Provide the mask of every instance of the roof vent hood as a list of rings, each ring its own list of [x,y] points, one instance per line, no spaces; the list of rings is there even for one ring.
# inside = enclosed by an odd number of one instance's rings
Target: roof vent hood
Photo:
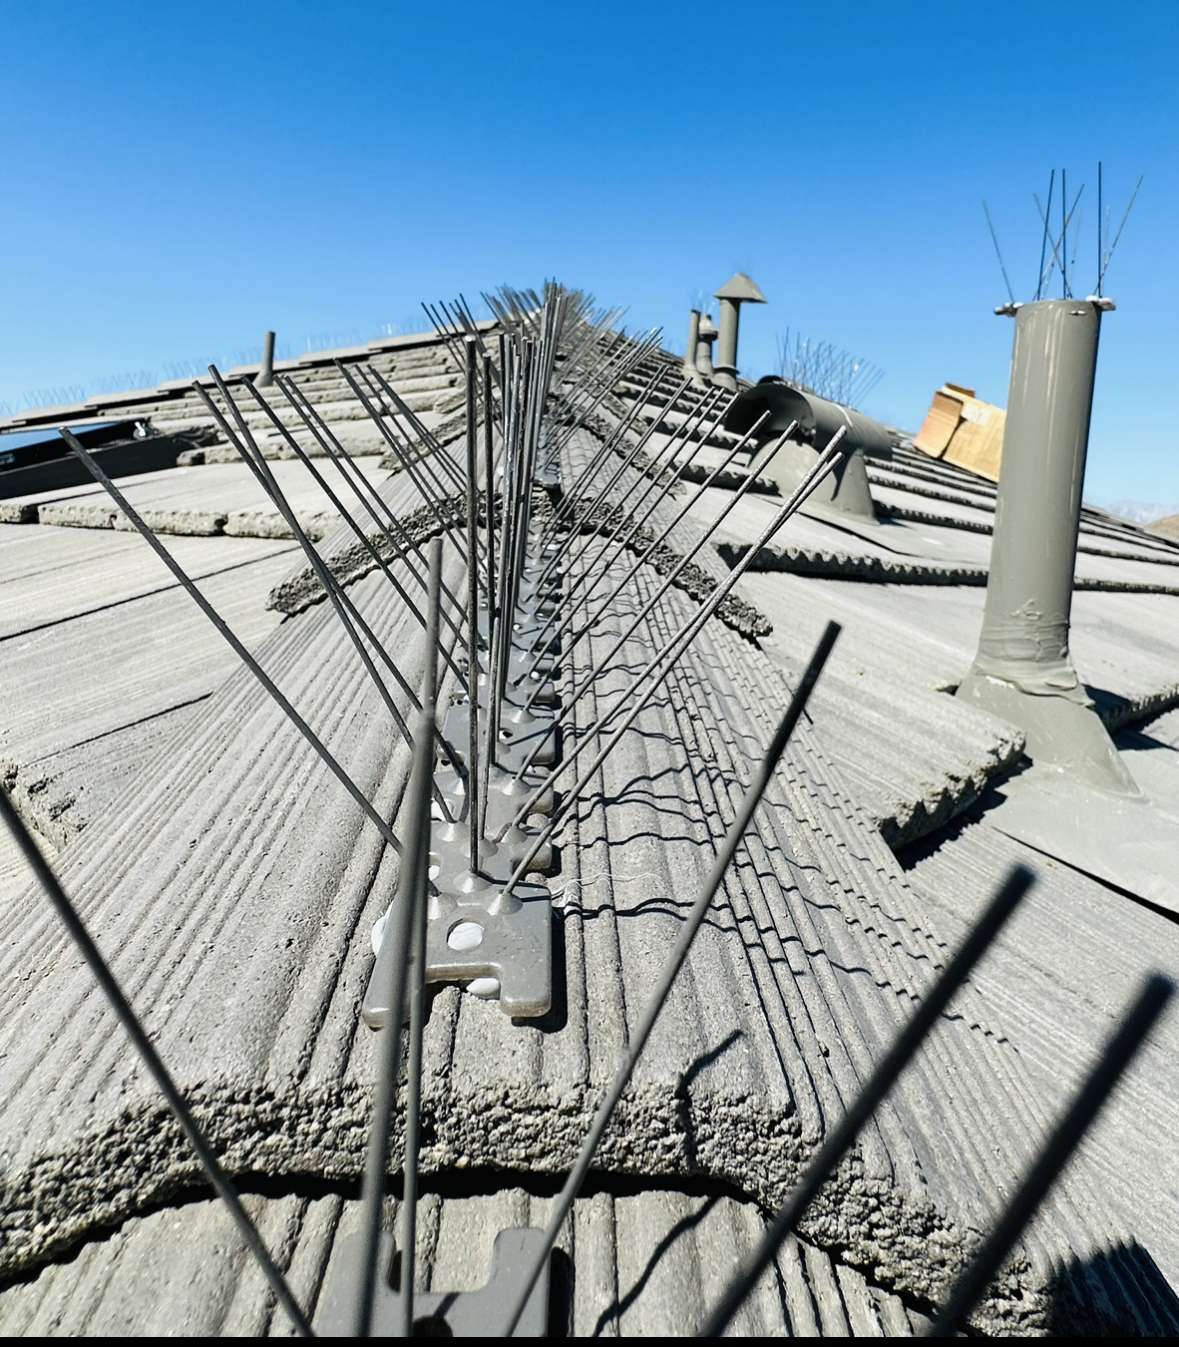
[[[766,299],[756,284],[744,273],[738,272],[713,295],[719,302],[720,327],[714,381],[718,385],[736,392],[737,386],[737,352],[740,305],[744,303],[767,303]]]
[[[796,388],[773,375],[739,394],[725,418],[724,429],[736,434],[745,434],[766,410],[771,414],[758,431],[759,442],[777,436],[797,421],[797,427],[790,440],[776,456],[768,471],[784,494],[793,490],[817,461],[817,454],[840,428],[846,428],[845,444],[851,449],[815,491],[812,502],[870,521],[876,517],[862,454],[892,457],[892,436],[882,424],[852,409]]]
[[[1071,604],[1101,313],[1109,301],[1054,299],[1025,304],[1016,308],[1014,350],[984,618],[976,658],[957,695],[1025,729],[1032,761],[1055,765],[1089,786],[1130,796],[1139,794],[1074,668],[1069,647]]]

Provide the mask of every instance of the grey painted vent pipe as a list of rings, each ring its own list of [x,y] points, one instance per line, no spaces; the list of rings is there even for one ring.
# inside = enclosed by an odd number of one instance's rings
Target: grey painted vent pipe
[[[737,390],[737,352],[740,305],[744,303],[767,303],[766,299],[755,283],[746,274],[738,272],[713,295],[719,302],[719,317],[720,321],[714,382],[733,391]]]
[[[274,367],[275,335],[274,331],[267,331],[264,336],[263,352],[259,371],[253,382],[255,387],[267,387],[273,385]]]
[[[767,411],[771,414],[758,430],[759,441],[779,435],[795,422],[798,428],[791,439],[775,457],[768,471],[783,492],[789,494],[818,461],[813,446],[826,444],[837,430],[845,428],[844,444],[851,449],[815,492],[812,501],[867,520],[875,520],[875,511],[863,459],[864,452],[880,457],[892,457],[892,436],[882,424],[850,408],[796,388],[771,375],[739,394],[726,416],[723,428],[735,434],[744,434]]]
[[[1063,299],[1027,303],[1016,309],[1013,359],[983,625],[975,660],[957,695],[1025,729],[1029,755],[1037,765],[1055,766],[1083,784],[1121,794],[1140,795],[1074,669],[1069,647],[1070,618],[1082,494],[1102,309],[1113,307],[1108,301]]]
[[[696,374],[711,382],[714,374],[712,358],[712,346],[718,335],[710,315],[702,314],[697,329],[697,341],[695,355]]]
[[[696,374],[696,366],[695,362],[699,341],[699,331],[701,315],[700,309],[690,309],[688,336],[683,363],[685,374],[692,376]]]

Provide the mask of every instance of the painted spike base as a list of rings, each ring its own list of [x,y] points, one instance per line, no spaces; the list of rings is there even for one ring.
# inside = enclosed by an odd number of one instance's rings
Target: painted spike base
[[[486,831],[493,836],[512,821],[522,804],[528,799],[538,783],[539,775],[529,772],[520,782],[510,773],[497,766],[491,769],[488,780],[488,794],[486,814]],[[466,795],[464,779],[450,767],[441,767],[436,773],[435,780],[449,806],[452,817],[461,818],[464,812]],[[535,815],[551,815],[555,806],[555,791],[547,788],[532,807],[528,817]],[[436,804],[432,804],[432,817],[441,820]]]
[[[443,894],[463,891],[470,874],[470,840],[469,829],[465,821],[435,824],[431,831],[430,876]],[[536,840],[536,833],[513,828],[498,843],[484,838],[480,848],[478,877],[500,884],[506,883]],[[530,869],[536,873],[547,873],[553,868],[554,856],[553,848],[547,843],[538,850]]]
[[[531,670],[535,659],[535,653],[530,653],[526,651],[513,650],[509,657],[509,665],[508,676],[510,683],[517,684],[526,678]],[[552,661],[540,664],[537,670],[537,678],[544,680],[551,680],[556,672],[556,664]]]
[[[511,899],[504,903],[496,886],[473,879],[471,892],[432,895],[427,925],[426,983],[468,985],[474,994],[497,1000],[503,1013],[515,1018],[536,1018],[547,1014],[552,1004],[552,898],[545,886],[521,882],[516,886]],[[392,985],[393,963],[404,956],[391,939],[382,938],[361,1009],[364,1020],[372,1029],[382,1028],[389,1020],[388,988]],[[382,937],[390,930],[386,920]]]
[[[502,725],[500,742],[495,755],[497,764],[514,773],[521,767],[540,736],[548,730],[552,723],[551,717],[541,722],[538,717],[536,725],[528,728],[514,725]],[[453,705],[446,713],[443,723],[443,736],[459,752],[468,741],[469,714],[466,702]],[[538,766],[550,766],[556,761],[556,748],[551,735],[534,759]]]
[[[509,1228],[498,1233],[493,1247],[489,1280],[482,1288],[461,1292],[414,1292],[414,1336],[499,1338],[506,1333],[507,1319],[544,1244],[544,1232],[533,1228]],[[354,1317],[361,1276],[363,1242],[358,1233],[341,1240],[322,1294],[315,1325],[318,1335],[351,1337],[355,1330]],[[377,1263],[382,1272],[377,1281],[373,1308],[372,1337],[400,1337],[400,1293],[391,1283],[387,1271],[394,1266],[396,1247],[393,1234],[382,1230]],[[512,1336],[532,1338],[547,1336],[547,1308],[549,1300],[550,1267],[548,1259]]]
[[[501,721],[515,722],[520,720],[523,707],[537,688],[533,705],[542,708],[553,708],[558,700],[555,685],[549,680],[527,680],[524,684],[517,686],[509,679],[505,686],[503,700],[501,704]],[[486,714],[488,707],[488,676],[481,671],[478,680],[478,691],[481,714]]]
[[[554,720],[553,713],[537,705],[524,712],[522,707],[503,706],[501,714],[501,734],[503,742],[508,743],[518,740],[529,739],[544,733],[551,728]],[[463,700],[450,709],[463,714],[456,716],[456,723],[462,724],[464,738],[458,743],[466,744],[467,703]],[[486,728],[485,709],[480,698],[480,728]]]

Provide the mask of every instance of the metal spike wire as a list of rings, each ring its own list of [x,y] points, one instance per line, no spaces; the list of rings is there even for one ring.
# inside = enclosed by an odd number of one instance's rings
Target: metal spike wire
[[[429,453],[420,453],[415,459],[408,447],[403,447],[380,421],[379,409],[373,406],[357,385],[352,384],[370,416],[380,425],[387,442],[413,485],[433,514],[440,531],[452,541],[465,563],[468,559],[467,550],[470,538],[464,539],[461,526],[447,518],[445,503],[448,498],[465,496],[466,487],[465,478],[451,463],[448,452],[440,448]],[[448,490],[447,484],[439,479],[432,458],[454,473],[453,490]],[[360,366],[360,373],[373,391],[369,371]],[[479,549],[483,546],[476,536],[476,551],[475,566],[479,564]],[[458,609],[465,617],[466,601],[456,600]]]
[[[1083,226],[1084,216],[1084,211],[1079,209],[1074,230],[1074,241],[1071,254],[1068,259],[1070,275],[1075,274],[1075,265]],[[1070,282],[1070,297],[1072,295]]]
[[[643,400],[653,387],[658,378],[657,373],[648,383],[639,399],[635,402],[627,416],[595,452],[589,463],[565,496],[542,532],[540,542],[541,547],[550,539],[571,512],[574,504],[585,491],[604,463],[608,460],[610,452],[623,440],[625,433],[644,405]]]
[[[424,630],[427,619],[367,534],[271,406],[251,383],[248,388],[316,483],[328,498],[333,507],[367,551],[415,620]],[[366,506],[375,524],[392,540],[391,535],[382,526],[374,513]],[[275,383],[285,394],[280,377],[276,376]],[[458,675],[458,666],[452,660],[453,670]],[[413,576],[415,570],[407,563],[407,568]],[[350,481],[345,473],[344,481]]]
[[[465,316],[461,311],[457,303],[453,306],[458,314],[457,320],[452,313],[449,305],[443,300],[438,300],[439,306],[443,311],[450,323],[456,337],[462,338],[465,342],[466,337],[471,334],[467,326]]]
[[[625,1054],[599,1106],[575,1162],[549,1216],[542,1247],[509,1317],[504,1336],[512,1335],[591,1166],[598,1147],[636,1067],[672,987],[707,913],[712,907],[725,876],[831,652],[842,627],[836,622],[828,622],[795,690],[780,723],[747,788],[738,813],[723,840],[703,886],[680,931],[667,964],[661,972],[635,1033],[629,1037]]]
[[[624,453],[607,483],[597,494],[599,500],[605,499],[626,471],[632,467],[661,422],[657,418],[630,449]],[[578,528],[575,517],[565,522],[570,531],[570,536],[562,547],[554,550],[553,555],[536,576],[536,586],[542,585],[559,561],[571,559],[584,552],[589,545],[588,541],[578,544],[572,540]],[[668,444],[654,455],[645,473],[648,479],[644,494],[653,489],[676,453],[682,437],[682,428],[669,438]],[[603,460],[596,452],[579,481],[590,475]],[[543,535],[538,544],[538,551],[543,551],[550,541],[550,535]],[[685,424],[691,424],[691,416]]]
[[[441,319],[435,310],[423,301],[420,306],[433,326],[437,335],[453,358],[455,356],[453,340],[453,336],[443,324]]]
[[[1035,296],[1036,301],[1040,300],[1044,283],[1044,275],[1046,260],[1046,253],[1049,229],[1048,224],[1051,208],[1054,188],[1055,174],[1055,168],[1050,171],[1050,183],[1047,201],[1047,206],[1040,211],[1043,221],[1042,244],[1037,288]],[[1033,197],[1039,209],[1038,198],[1033,193]]]
[[[411,437],[398,418],[398,412],[386,410],[382,404],[382,394],[385,388],[393,389],[371,366],[357,365],[357,372],[368,388],[368,397],[361,396],[366,409],[383,428],[386,417],[393,422],[405,439],[404,459],[416,469],[418,478],[427,479],[433,495],[439,503],[450,494],[462,494],[464,487],[463,473],[446,448],[432,435],[418,435],[418,452],[416,456],[410,451]],[[402,448],[388,427],[384,427],[385,436],[391,447]],[[416,432],[415,422],[406,418],[407,425]],[[397,394],[399,405],[404,405]]]
[[[467,807],[469,866],[472,874],[478,874],[481,866],[480,807],[478,687],[479,669],[479,593],[477,547],[478,430],[476,418],[478,345],[469,336],[465,341],[466,449],[466,502],[468,549],[467,602],[467,658],[468,724]]]
[[[608,312],[602,323],[589,328],[569,353],[566,363],[566,368],[572,371],[582,366],[594,347],[605,342],[603,348],[606,351],[621,347],[623,338],[608,326],[623,316],[624,310],[615,309]],[[599,365],[601,361],[595,361],[591,369]]]
[[[1055,1181],[1124,1074],[1175,992],[1173,981],[1157,974],[1148,977],[1113,1035],[1107,1041],[1081,1087],[1048,1138],[1000,1219],[952,1290],[950,1297],[929,1326],[926,1336],[953,1337],[989,1285]]]
[[[982,204],[995,252],[1008,293],[1010,302],[1014,305],[1014,293],[1003,261],[999,244],[987,203],[984,198]]]
[[[582,370],[571,386],[562,391],[559,400],[564,412],[573,416],[576,401],[583,397],[593,400],[595,386],[604,378],[604,374],[628,353],[627,339],[620,333],[614,332],[608,334],[602,349],[596,353],[589,366]],[[572,427],[573,431],[581,424],[580,420]],[[588,413],[588,407],[582,414],[582,420]]]
[[[450,489],[461,494],[463,487],[463,476],[461,466],[452,454],[448,445],[443,444],[425,425],[388,380],[370,363],[358,364],[357,369],[368,388],[374,404],[397,428],[409,446],[416,436],[419,452],[414,464],[430,474],[431,480],[440,497],[444,497],[449,489],[435,468],[442,470],[450,484]],[[382,404],[383,396],[393,404],[392,410],[385,410]]]
[[[409,991],[409,1033],[402,1200],[400,1313],[402,1336],[413,1337],[416,1272],[416,1240],[421,1134],[422,1063],[426,999],[426,957],[427,899],[425,878],[420,876],[415,896],[412,941],[412,975]],[[428,710],[432,730],[436,722],[437,675],[435,652],[439,644],[439,626],[441,567],[441,541],[432,549],[428,606],[430,614],[425,640],[426,657],[422,693],[423,706]],[[428,877],[430,821],[427,809],[424,824],[426,829],[424,870]]]
[[[424,301],[419,304],[438,335],[446,346],[447,350],[456,363],[457,368],[461,369],[461,353],[456,351],[453,335],[445,328],[437,314]]]
[[[288,401],[292,405],[327,456],[331,458],[343,478],[356,493],[378,525],[369,497],[370,493],[389,516],[392,523],[400,526],[374,488],[364,477],[350,455],[298,385],[284,376],[280,385]],[[402,553],[412,551],[425,568],[426,564],[423,551],[406,535],[395,540]],[[425,592],[426,582],[423,576],[415,573],[415,580]],[[384,532],[389,536],[389,529],[385,527]]]
[[[438,642],[437,612],[440,591],[441,543],[436,539],[430,553],[430,610],[421,708],[415,728],[415,747],[406,801],[406,845],[398,878],[397,892],[383,938],[392,941],[402,957],[392,961],[388,1019],[380,1034],[377,1073],[362,1189],[360,1227],[364,1242],[354,1336],[370,1337],[379,1266],[382,1215],[390,1151],[390,1131],[402,1054],[402,1036],[411,951],[414,943],[419,909],[424,911],[429,863],[430,831],[430,786],[434,770],[435,720],[435,671],[433,654]],[[405,1296],[414,1274],[413,1246],[402,1248],[402,1297],[412,1317],[412,1292]],[[417,963],[414,976],[421,977],[424,965]],[[418,1058],[420,1102],[420,1052]],[[416,1153],[414,1159],[416,1199]]]
[[[1066,179],[1066,170],[1062,168],[1061,179],[1062,183],[1061,198],[1061,210],[1062,226],[1060,238],[1061,246],[1061,255],[1060,266],[1062,278],[1062,298],[1068,298],[1067,263],[1067,225],[1068,221],[1065,209],[1067,196]]]
[[[243,439],[234,434],[215,405],[198,386],[197,390],[221,429],[271,499],[303,550],[344,629],[405,742],[412,749],[413,741],[409,727],[379,674],[365,645],[357,631],[358,627],[389,669],[416,712],[418,708],[417,696],[330,570],[323,562],[296,518],[251,435],[236,404],[215,365],[208,368],[222,396],[231,409]]]
[[[732,399],[721,407],[708,431],[698,438],[686,457],[681,461],[677,454],[684,437],[694,432],[700,420],[716,403],[711,394],[701,401],[696,412],[689,415],[663,448],[656,453],[645,473],[647,480],[619,527],[611,531],[608,516],[600,530],[588,532],[586,541],[563,549],[570,562],[582,561],[578,572],[567,584],[565,606],[551,614],[533,641],[536,653],[532,664],[515,682],[521,686],[536,677],[554,642],[558,640],[617,561],[638,537],[646,521],[680,479],[681,472],[703,447],[726,413]],[[578,599],[573,598],[588,580],[590,585]],[[557,630],[545,640],[554,622],[559,622]],[[644,510],[644,504],[653,491],[654,497]],[[598,549],[591,555],[587,554],[595,542]],[[525,705],[532,706],[536,689]],[[725,390],[717,388],[716,392],[723,399]],[[584,632],[579,632],[573,641],[580,639]],[[633,455],[626,460],[626,467],[633,460]]]
[[[842,428],[831,438],[823,457],[751,547],[688,623],[659,650],[649,666],[595,723],[581,733],[566,757],[537,785],[510,822],[517,825],[525,819],[542,796],[590,743],[594,743],[622,711],[626,712],[593,759],[517,865],[502,891],[503,896],[510,894],[525,875],[542,847],[572,809],[587,785],[668,676],[672,668],[735,585],[755,557],[832,468],[839,454],[838,445],[845,432]],[[637,687],[646,680],[647,688],[636,698]]]
[[[495,565],[495,461],[493,435],[492,367],[490,357],[484,349],[481,354],[483,437],[485,486],[486,570],[486,602],[488,631],[487,692],[487,721],[481,755],[482,775],[479,794],[480,807],[477,824],[480,837],[484,836],[491,769],[495,752],[496,719],[490,712],[500,624],[498,619]]]
[[[484,351],[481,355],[481,370],[484,464],[484,473],[486,486],[485,523],[487,534],[486,557],[486,589],[490,623],[494,618],[493,607],[495,591],[495,477],[493,384],[491,359]]]
[[[482,354],[486,354],[486,345],[474,315],[464,295],[460,292],[457,297],[456,305],[464,315],[469,330],[478,342]]]
[[[415,558],[428,568],[425,554],[418,542],[407,531],[376,489],[367,480],[326,424],[308,401],[303,406],[301,391],[277,374],[276,382],[350,489],[354,491],[376,528],[382,533],[419,587],[425,592],[428,586],[425,574],[418,571],[414,563]],[[460,628],[449,608],[443,607],[442,615],[455,638],[460,635]],[[442,592],[456,611],[462,611],[459,602],[443,582]]]
[[[563,436],[558,437],[557,446],[560,450],[568,443],[574,433],[583,425],[585,420],[620,380],[646,356],[656,345],[657,337],[651,337],[626,353],[624,361],[614,369],[612,378],[607,381],[603,380],[600,390],[579,416],[576,422],[566,430]]]
[[[407,425],[420,446],[437,454],[449,477],[456,486],[461,486],[461,475],[448,450],[409,406],[393,386],[371,362],[358,366],[377,405],[381,406],[381,397],[387,398],[392,405],[394,411],[385,411],[382,407],[382,413],[393,420],[409,445],[412,438],[406,429]]]
[[[660,426],[663,417],[679,398],[689,381],[685,380],[678,386],[677,390],[622,459],[605,487],[599,492],[599,496],[605,496],[638,457]],[[601,451],[596,451],[576,482],[562,502],[562,510],[584,492],[586,481],[595,475],[599,466],[608,456]],[[656,454],[655,462],[672,455],[682,436],[684,426],[671,435],[668,446]],[[542,584],[560,559],[561,553],[557,552],[542,569],[537,578],[537,583]],[[543,548],[555,533],[556,514],[553,522],[542,533],[538,548]],[[613,448],[622,438],[612,436],[606,447]],[[685,420],[685,426],[693,423],[694,412]],[[716,394],[723,396],[723,390],[717,389]],[[696,422],[705,414],[701,412]]]
[[[497,619],[494,631],[493,657],[489,671],[489,754],[493,754],[499,741],[500,711],[510,647],[514,583],[513,568],[517,552],[515,539],[518,521],[520,458],[519,434],[520,430],[521,350],[514,337],[504,343],[505,379],[502,463],[502,517],[496,594],[494,600]]]
[[[706,414],[724,395],[724,389],[713,389],[670,436],[666,445],[655,454],[645,474],[647,481],[631,507],[630,515],[623,527],[613,533],[606,531],[600,538],[591,533],[590,539],[598,542],[598,549],[592,557],[587,557],[579,574],[570,581],[566,593],[569,600],[613,545],[615,550],[605,564],[606,572],[639,531],[645,521],[676,483],[682,470],[703,447],[726,413],[731,400],[717,414],[711,427],[700,437],[682,464],[675,459],[680,445],[695,429]],[[662,421],[663,412],[652,423],[625,459],[619,471],[599,496],[605,497],[626,468],[630,466]],[[587,555],[591,540],[579,545],[573,544],[566,550],[568,559],[573,560]],[[536,644],[542,647],[548,630],[561,614],[555,610],[536,636]],[[650,493],[658,488],[658,494],[641,519],[636,515]],[[543,648],[530,670],[519,681],[531,676],[546,656]],[[673,399],[677,400],[688,381],[683,381]],[[553,561],[541,574],[541,582],[546,577]],[[563,553],[557,552],[552,561],[559,559]],[[660,485],[665,474],[668,481]]]
[[[516,346],[512,341],[506,347],[503,447],[502,525],[498,585],[495,601],[497,619],[494,634],[493,658],[489,672],[489,755],[494,755],[499,739],[502,700],[505,690],[510,649],[513,612],[509,606],[514,588],[512,569],[516,553],[515,538],[519,489],[518,414],[519,372]]]
[[[603,335],[608,329],[608,325],[614,322],[621,316],[622,310],[616,308],[605,312],[600,320],[587,323],[585,328],[574,341],[566,354],[566,368],[575,369],[581,364],[585,354],[595,342],[601,341]]]
[[[0,785],[0,817],[11,834],[89,968],[150,1075],[165,1098],[217,1195],[224,1201],[244,1241],[278,1301],[301,1336],[313,1337],[313,1330],[240,1199],[236,1189],[218,1161],[201,1128],[135,1012],[76,909],[9,798],[8,792]]]
[[[593,629],[615,602],[618,596],[664,543],[672,531],[699,501],[736,454],[741,451],[771,413],[767,409],[750,427],[739,442],[686,500],[660,532],[636,558],[628,572],[615,585],[611,594],[571,637],[571,645],[575,644]],[[591,586],[569,610],[561,625],[554,634],[554,640],[559,638],[574,620],[599,582],[609,574],[610,563],[600,573]],[[798,425],[794,421],[779,441],[779,448]],[[529,710],[539,691],[539,685],[525,703],[525,710]],[[652,506],[652,511],[662,501],[662,494]],[[750,478],[755,475],[751,467]]]
[[[1099,299],[1102,295],[1102,278],[1103,274],[1102,257],[1103,201],[1103,167],[1102,162],[1098,160],[1097,171],[1097,192],[1098,196],[1097,215],[1097,280],[1095,286],[1095,293]]]
[[[282,516],[306,555],[337,616],[406,744],[412,749],[413,739],[408,725],[379,675],[356,629],[381,658],[415,711],[419,708],[417,695],[330,569],[324,562],[300,525],[248,428],[233,397],[216,367],[209,366],[210,374],[234,416],[245,443],[238,439],[216,406],[200,387],[196,389],[222,432],[247,464]],[[445,819],[453,820],[442,789],[434,783],[433,795]],[[453,750],[447,745],[448,757],[453,758]],[[453,657],[447,652],[448,662],[454,665]],[[252,384],[245,384],[257,396]]]
[[[180,566],[84,447],[66,427],[60,427],[58,432],[94,478],[107,492],[132,525],[141,535],[234,651],[332,773],[338,779],[387,843],[400,855],[402,844],[356,784],[285,697]]]
[[[712,535],[752,486],[758,474],[778,453],[797,424],[793,422],[733,493],[717,516],[706,527],[700,536],[662,579],[660,586],[609,649],[574,687],[568,706],[555,717],[553,725],[536,743],[517,774],[518,779],[531,766],[548,737],[574,714],[577,701],[611,664],[648,615],[674,585],[682,573],[704,547]],[[529,707],[536,694],[535,689],[528,702]]]
[[[1139,190],[1145,175],[1140,175],[1128,203],[1114,238],[1107,253],[1099,278],[1099,292],[1113,255],[1137,197]]]
[[[462,527],[447,521],[444,502],[452,498],[464,499],[466,492],[466,475],[454,462],[447,447],[439,445],[434,441],[415,458],[409,447],[409,435],[403,448],[391,434],[386,434],[387,441],[418,491],[430,506],[443,532],[454,540],[462,538]],[[376,385],[385,383],[376,371],[360,366],[360,372],[378,405],[381,393]],[[485,546],[476,533],[476,566],[484,559]],[[440,477],[435,465],[445,468],[449,483]],[[459,550],[466,556],[466,547],[471,542],[467,536]],[[395,415],[390,414],[390,419],[406,434]],[[458,605],[465,617],[465,600]]]
[[[756,1250],[731,1283],[696,1337],[719,1337],[775,1257],[780,1246],[797,1225],[820,1190],[948,1006],[952,998],[1013,913],[1034,880],[1030,870],[1017,865],[941,975],[919,1002],[917,1009],[820,1148],[790,1198],[764,1232]]]
[[[1061,241],[1059,237],[1053,237],[1049,230],[1048,242],[1052,250],[1052,261],[1049,265],[1048,275],[1045,279],[1045,284],[1051,279],[1052,271],[1057,267],[1062,267],[1062,263],[1058,248]],[[1071,219],[1083,193],[1085,184],[1082,185],[1074,199],[1072,208],[1068,211],[1067,220]],[[1033,194],[1033,198],[1038,210],[1044,215],[1047,222],[1047,213],[1044,207],[1039,202],[1038,195]]]
[[[574,399],[583,396],[592,397],[595,384],[599,382],[612,365],[625,358],[634,339],[629,339],[621,332],[612,332],[604,334],[605,340],[602,346],[586,369],[582,371],[576,383],[564,395],[565,404],[571,409]]]
[[[249,446],[249,452],[225,422],[215,404],[198,387],[198,392],[226,437],[251,469],[259,483],[268,494],[307,556],[325,592],[380,696],[408,747],[413,750],[413,739],[409,727],[375,668],[355,627],[379,655],[416,712],[419,705],[417,695],[330,569],[322,560],[302,528],[245,423],[233,398],[219,373],[210,365],[210,372],[231,410]],[[434,797],[446,821],[453,821],[448,802],[440,787],[433,783]],[[443,654],[457,673],[457,663],[448,649]],[[269,407],[248,381],[247,386],[269,411]],[[454,761],[455,755],[451,746],[443,741],[449,759]],[[401,586],[394,581],[397,592],[408,600]],[[411,610],[426,624],[410,603]],[[297,442],[289,442],[298,449]]]
[[[443,532],[454,538],[456,531],[453,525],[448,523],[441,505],[441,500],[448,493],[439,489],[436,482],[426,483],[424,470],[427,455],[422,454],[415,460],[410,452],[403,448],[386,425],[380,412],[349,371],[338,362],[339,369],[366,411],[398,459],[407,476],[434,514]]]

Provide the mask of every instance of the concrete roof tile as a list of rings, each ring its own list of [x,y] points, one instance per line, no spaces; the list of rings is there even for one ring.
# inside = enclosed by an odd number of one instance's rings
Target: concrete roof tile
[[[515,1025],[493,1004],[448,988],[435,995],[426,1035],[426,1173],[495,1173],[494,1193],[440,1200],[422,1217],[431,1277],[452,1286],[505,1220],[542,1220],[544,1202],[513,1186],[555,1180],[570,1162],[594,1101],[631,1029],[816,629],[833,612],[848,621],[847,654],[796,736],[690,956],[596,1162],[602,1178],[575,1211],[574,1325],[635,1332],[681,1327],[709,1302],[760,1226],[752,1202],[775,1205],[936,973],[1016,844],[954,840],[906,873],[880,832],[887,809],[902,842],[920,809],[939,827],[979,796],[1019,750],[1011,729],[931,689],[960,676],[976,638],[981,592],[962,585],[856,584],[847,566],[934,568],[932,541],[952,531],[968,571],[987,551],[980,532],[918,521],[888,529],[890,545],[818,518],[795,517],[780,544],[843,565],[840,584],[813,574],[751,573],[738,587],[777,628],[762,649],[723,621],[711,620],[563,827],[555,891],[563,996],[545,1022]],[[375,1049],[356,1012],[371,965],[367,931],[393,892],[398,862],[242,669],[207,697],[209,672],[168,662],[205,646],[172,618],[174,593],[123,603],[130,622],[102,630],[104,705],[78,696],[82,652],[100,645],[85,616],[66,620],[53,659],[77,717],[63,738],[30,687],[14,740],[28,761],[69,761],[81,732],[116,737],[205,677],[199,714],[186,717],[60,858],[65,880],[231,1170],[265,1177],[274,1198],[253,1199],[270,1242],[292,1252],[297,1290],[316,1286],[352,1204],[295,1195],[304,1175],[344,1185],[359,1173]],[[1079,957],[1064,976],[1045,971],[1073,934],[1065,884],[984,964],[832,1182],[738,1324],[746,1331],[911,1331],[910,1305],[937,1298],[1041,1136],[1145,952],[1120,934],[1108,1004],[1088,1011],[1119,907],[1095,884],[1080,917]],[[153,1325],[157,1302],[145,1289],[165,1271],[193,1290],[176,1304],[190,1327],[257,1332],[275,1327],[256,1286],[194,1254],[225,1213],[182,1196],[196,1172],[43,904],[23,901],[0,910],[0,1147],[10,1162],[0,1225],[9,1274],[82,1243],[80,1256],[0,1295],[0,1327]],[[1139,1071],[1127,1104],[1072,1167],[976,1322],[995,1331],[1036,1327],[1063,1263],[1081,1300],[1142,1325],[1169,1322],[1131,1263],[1108,1248],[1118,1229],[1139,1234],[1168,1277],[1179,1267],[1179,1242],[1163,1219],[1142,1220],[1133,1200],[1171,1164],[1151,1135],[1119,1153],[1119,1133],[1137,1116],[1170,1135],[1175,1092]],[[302,607],[276,630],[253,579],[291,577],[289,556],[247,564],[257,652],[383,814],[396,820],[409,758],[325,606]],[[1081,665],[1120,701],[1112,713],[1138,719],[1174,695],[1173,596],[1091,590],[1076,595],[1074,637]],[[583,729],[698,602],[673,586],[575,710]],[[945,518],[986,498],[969,476],[899,454],[890,469],[870,468],[897,501],[943,499]],[[420,633],[378,574],[356,575],[349,591],[413,682],[422,661]],[[587,670],[662,580],[645,566],[597,629],[570,653],[565,684]],[[117,682],[120,643],[163,639],[153,675]],[[700,538],[706,514],[693,514],[668,540],[681,555]],[[582,465],[596,442],[583,430],[567,444],[567,469]],[[1136,586],[1166,566],[1114,558]],[[1137,548],[1134,531],[1095,524],[1086,533]],[[709,546],[697,561],[713,584],[727,569]],[[749,496],[741,505],[750,524],[770,514]],[[693,1184],[745,1197],[693,1197]],[[95,756],[94,790],[114,773]],[[334,410],[330,375],[317,391]]]

